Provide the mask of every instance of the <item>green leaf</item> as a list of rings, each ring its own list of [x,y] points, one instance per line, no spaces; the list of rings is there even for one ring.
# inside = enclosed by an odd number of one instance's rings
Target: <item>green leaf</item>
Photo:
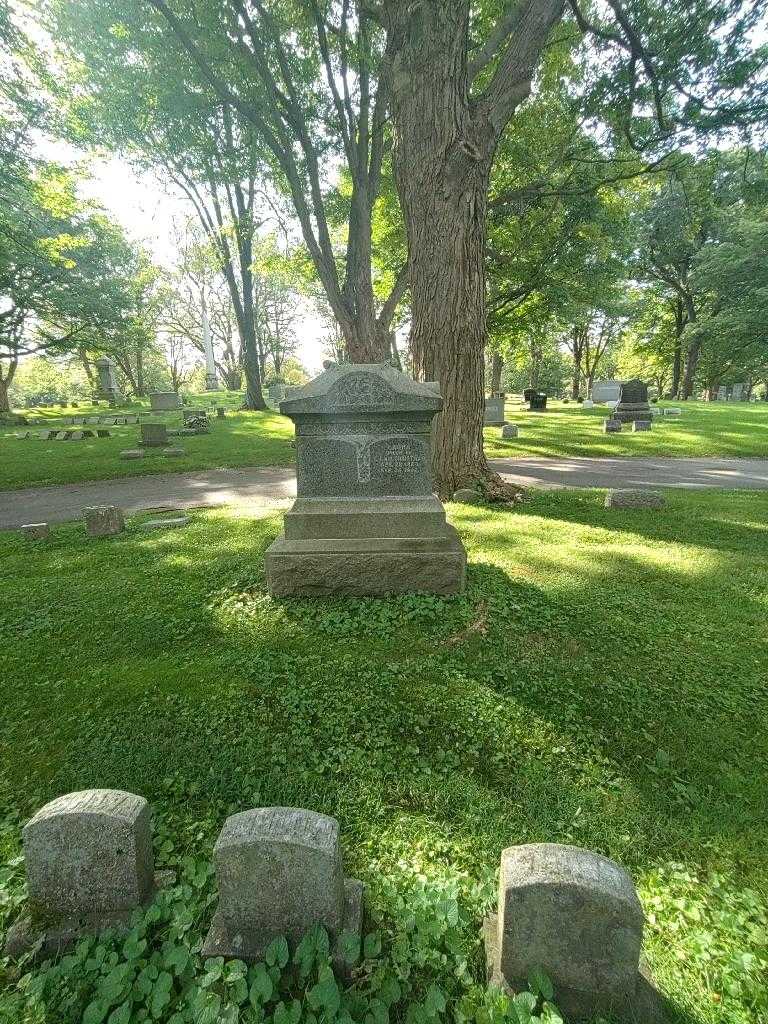
[[[272,996],[274,987],[271,979],[263,964],[258,964],[253,968],[249,996],[250,1001],[254,1009],[267,1003]]]
[[[120,1006],[113,1010],[108,1019],[107,1024],[129,1024],[131,1018],[132,1004],[129,1000],[121,1004]]]
[[[282,969],[287,965],[289,958],[289,951],[288,944],[285,938],[281,936],[273,940],[267,948],[265,954],[265,960],[268,966],[277,966]]]
[[[363,954],[365,959],[372,959],[378,956],[381,952],[382,947],[381,942],[381,936],[379,932],[373,932],[366,934],[363,945]]]
[[[528,984],[529,988],[536,996],[540,996],[546,1000],[552,1000],[554,993],[552,982],[546,973],[540,968],[535,968],[528,974]]]
[[[158,976],[153,989],[150,1004],[150,1010],[152,1014],[156,1019],[160,1017],[163,1011],[171,1000],[171,992],[173,985],[173,979],[171,974],[167,972],[163,972]]]
[[[82,1024],[100,1024],[106,1017],[109,1010],[109,1004],[100,999],[97,999],[90,1003],[86,1008],[83,1014],[82,1020]]]
[[[430,1016],[437,1016],[441,1014],[445,1011],[446,1005],[445,997],[442,991],[434,982],[427,991],[425,1002],[425,1011]]]
[[[340,936],[338,942],[338,950],[345,963],[351,966],[355,965],[360,959],[361,947],[361,940],[359,935],[350,931],[345,931]]]
[[[319,970],[318,982],[307,991],[306,995],[310,1006],[316,1010],[323,1010],[327,1016],[332,1016],[337,1013],[340,1006],[341,996],[333,971],[328,965]]]

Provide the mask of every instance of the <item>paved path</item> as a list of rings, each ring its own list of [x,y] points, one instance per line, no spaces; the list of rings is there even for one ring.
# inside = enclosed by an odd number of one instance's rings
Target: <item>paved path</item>
[[[295,494],[294,467],[263,467],[252,469],[222,469],[183,474],[164,474],[10,491],[0,491],[0,529],[16,528],[29,522],[60,522],[79,518],[83,506],[115,503],[129,513],[164,507],[182,508],[201,506],[232,505],[250,509],[286,506]],[[545,488],[574,487],[655,487],[768,489],[768,459],[578,458],[527,458],[491,460],[493,467],[514,483]]]

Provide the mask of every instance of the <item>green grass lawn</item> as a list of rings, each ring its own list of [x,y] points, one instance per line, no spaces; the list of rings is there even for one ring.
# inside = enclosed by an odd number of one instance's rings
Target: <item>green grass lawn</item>
[[[626,425],[620,434],[604,434],[601,426],[609,411],[603,405],[586,411],[579,404],[550,401],[546,413],[530,413],[517,402],[507,402],[506,419],[521,426],[517,440],[501,441],[501,427],[485,428],[486,452],[490,457],[540,456],[569,456],[592,457],[608,456],[735,457],[768,457],[768,403],[749,403],[659,402],[659,407],[670,406],[683,409],[680,417],[656,417],[651,433],[633,433]]]
[[[461,1021],[490,1021],[468,1009],[481,991],[480,916],[492,901],[500,851],[509,844],[543,841],[579,844],[618,859],[637,881],[648,919],[645,946],[658,983],[683,1024],[745,1024],[768,1020],[768,643],[768,493],[670,492],[664,512],[608,512],[598,491],[541,492],[513,511],[448,506],[470,554],[467,593],[456,598],[400,597],[387,600],[271,600],[264,588],[263,553],[280,528],[280,517],[238,518],[226,510],[197,512],[186,530],[140,533],[136,516],[122,537],[89,543],[80,524],[57,527],[48,543],[30,544],[14,534],[0,534],[0,647],[3,711],[0,728],[0,933],[23,898],[17,829],[28,814],[58,793],[93,786],[126,788],[151,799],[158,824],[158,864],[176,866],[186,883],[174,890],[172,925],[147,924],[148,958],[182,945],[189,977],[218,989],[234,982],[204,980],[198,945],[212,913],[210,863],[213,840],[227,813],[257,805],[294,804],[336,815],[341,823],[347,871],[367,882],[371,926],[383,933],[382,963],[409,957],[402,990],[417,1002],[433,983],[448,997],[447,1021],[463,996]],[[81,981],[49,980],[37,1017],[27,1006],[35,985],[0,969],[0,1020],[78,1022],[105,957],[127,957],[120,940],[108,940],[66,965]],[[246,1011],[214,1020],[260,1020]]]
[[[212,419],[210,435],[176,439],[171,442],[185,448],[185,457],[170,459],[149,451],[143,460],[121,461],[119,451],[138,445],[139,426],[109,427],[111,438],[67,442],[20,438],[26,428],[0,428],[0,490],[167,472],[184,472],[211,468],[291,464],[294,460],[292,423],[276,411],[261,413],[239,413],[231,396],[217,397],[201,396],[201,405],[230,404],[226,420]],[[619,435],[604,435],[601,430],[606,408],[584,410],[578,405],[552,401],[547,413],[529,413],[510,401],[507,405],[507,418],[521,426],[519,439],[502,442],[498,426],[484,430],[488,457],[511,457],[529,455],[562,456],[680,456],[768,457],[768,403],[682,403],[683,413],[679,419],[659,418],[651,433],[635,434],[626,429]],[[30,415],[54,427],[63,426],[61,410],[32,410]],[[66,415],[108,413],[105,407],[83,406],[67,410]],[[181,413],[156,416],[174,426],[181,426]],[[146,407],[146,403],[126,406],[125,411],[136,412]],[[43,425],[28,429],[43,430]]]
[[[35,433],[50,428],[83,429],[78,426],[70,428],[62,419],[74,415],[109,415],[110,411],[103,405],[96,407],[81,405],[62,414],[61,410],[33,410],[31,418],[44,421],[44,425],[0,430],[0,490],[169,472],[181,472],[226,467],[284,465],[294,462],[292,423],[276,411],[254,413],[238,411],[237,405],[218,398],[216,404],[229,404],[226,419],[210,418],[210,434],[169,439],[169,445],[182,447],[185,451],[184,457],[165,458],[158,450],[147,449],[144,459],[129,462],[118,457],[121,450],[138,447],[140,430],[138,425],[105,426],[111,437],[66,441],[45,441],[36,437],[22,439],[27,429]],[[166,422],[171,430],[182,426],[182,414],[178,412],[145,417],[148,422]],[[146,403],[130,405],[115,411],[137,413],[148,407]],[[200,406],[211,405],[210,396],[205,396]],[[97,429],[92,425],[86,425],[86,429]]]

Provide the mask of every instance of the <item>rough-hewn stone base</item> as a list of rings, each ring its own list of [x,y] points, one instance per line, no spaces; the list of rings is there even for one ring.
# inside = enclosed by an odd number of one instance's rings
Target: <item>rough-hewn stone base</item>
[[[255,931],[234,931],[223,918],[219,911],[214,916],[201,952],[202,957],[222,957],[240,959],[247,963],[254,963],[262,959],[268,946],[277,936],[271,933]],[[355,879],[344,879],[344,906],[342,927],[338,938],[345,933],[351,933],[357,936],[362,936],[363,914],[363,883]],[[336,947],[333,952],[334,966],[343,973],[344,961],[340,951]]]
[[[631,1024],[667,1024],[668,1019],[663,998],[654,985],[648,966],[642,960],[633,990],[622,1000],[602,998],[599,993],[588,993],[558,986],[556,979],[551,979],[555,988],[555,1003],[561,1012],[574,1021],[592,1019],[597,1015],[608,1014],[614,1019]],[[483,920],[483,939],[486,955],[487,981],[509,994],[524,990],[528,987],[526,978],[508,980],[501,974],[498,941],[498,915],[490,914]],[[545,971],[547,965],[541,965]]]
[[[619,420],[623,423],[633,422],[637,420],[648,421],[652,418],[649,403],[641,403],[633,404],[620,402],[614,410],[613,417]]]
[[[640,489],[613,489],[608,491],[605,501],[605,508],[634,509],[659,509],[665,507],[665,499],[663,494],[659,491]]]
[[[264,555],[268,587],[273,596],[381,596],[400,593],[425,593],[448,594],[461,592],[465,586],[466,553],[454,528],[445,524],[442,536],[399,538],[334,538],[290,540],[281,534]]]

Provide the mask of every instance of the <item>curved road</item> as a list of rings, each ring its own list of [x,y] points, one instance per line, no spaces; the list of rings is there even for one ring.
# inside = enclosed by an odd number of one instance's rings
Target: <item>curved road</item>
[[[61,522],[80,518],[84,506],[114,503],[129,513],[150,509],[232,505],[249,509],[285,507],[296,493],[293,467],[263,467],[251,469],[222,469],[180,474],[163,474],[0,492],[0,529],[12,529],[31,522]],[[512,482],[524,486],[547,488],[576,487],[596,488],[619,487],[654,487],[768,489],[768,459],[578,458],[524,458],[491,460],[492,467]]]

